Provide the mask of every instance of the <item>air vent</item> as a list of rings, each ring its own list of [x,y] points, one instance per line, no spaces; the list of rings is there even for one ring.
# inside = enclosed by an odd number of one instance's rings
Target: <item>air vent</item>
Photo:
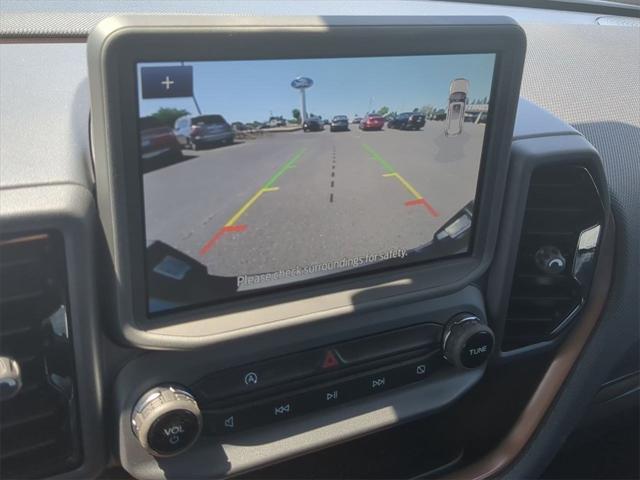
[[[63,243],[60,235],[52,232],[27,236],[0,238],[0,356],[10,358],[18,362],[23,386],[10,398],[3,389],[0,404],[0,468],[3,478],[38,478],[68,471],[78,466],[81,460],[78,433],[73,358],[68,320],[67,298]]]
[[[538,167],[531,178],[505,327],[502,349],[506,351],[549,340],[570,323],[585,302],[590,287],[593,268],[596,257],[604,214],[598,191],[588,170],[579,165]]]

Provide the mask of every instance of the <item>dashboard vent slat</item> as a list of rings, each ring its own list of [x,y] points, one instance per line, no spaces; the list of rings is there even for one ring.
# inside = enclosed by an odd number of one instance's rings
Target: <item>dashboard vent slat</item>
[[[62,237],[56,231],[44,234],[0,238],[0,355],[12,358],[19,364],[23,386],[15,397],[0,401],[0,469],[3,478],[40,478],[67,472],[80,465],[81,455],[78,428],[77,405],[72,348],[67,315],[67,286]]]
[[[584,167],[577,165],[555,165],[540,167],[534,170],[530,182],[517,257],[505,323],[502,350],[507,351],[547,341],[567,325],[585,302],[591,280],[580,276],[576,259],[581,260],[580,240],[584,232],[602,226],[604,214],[598,191],[590,174]],[[551,273],[541,268],[536,258],[544,247],[553,247],[566,261],[565,269],[559,273]],[[594,254],[595,246],[589,253]]]

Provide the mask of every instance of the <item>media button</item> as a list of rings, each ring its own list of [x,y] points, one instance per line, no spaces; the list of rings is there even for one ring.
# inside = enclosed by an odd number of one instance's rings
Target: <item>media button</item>
[[[394,387],[396,383],[394,373],[390,368],[385,370],[376,372],[360,377],[354,381],[354,388],[357,392],[357,396],[360,397],[376,394],[387,390]]]
[[[336,389],[331,389],[327,391],[326,390],[322,392],[322,396],[327,403],[331,402],[332,403],[336,403],[340,400],[341,396],[340,394],[340,390]]]
[[[350,381],[343,381],[322,385],[300,393],[296,398],[298,411],[297,414],[312,412],[341,404],[354,398],[353,391]]]
[[[376,375],[370,378],[370,386],[371,390],[380,390],[384,389],[387,384],[387,375]]]
[[[293,413],[293,409],[291,405],[291,402],[283,402],[276,404],[273,408],[273,415],[277,417],[280,416],[285,416],[289,415]]]
[[[230,434],[239,431],[255,427],[259,424],[258,419],[251,408],[240,408],[236,409],[232,409],[216,411],[203,411],[204,423],[204,431],[210,434],[221,435]]]
[[[263,425],[281,421],[295,416],[301,413],[299,396],[290,395],[285,397],[275,398],[254,406],[255,414],[258,419],[256,423]]]
[[[230,429],[234,429],[236,425],[235,422],[235,416],[236,415],[232,414],[228,416],[223,420],[224,427]]]

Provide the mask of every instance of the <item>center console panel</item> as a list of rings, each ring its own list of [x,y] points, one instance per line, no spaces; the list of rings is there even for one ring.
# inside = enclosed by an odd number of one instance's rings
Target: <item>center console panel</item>
[[[462,320],[487,328],[481,294],[477,288],[469,287],[458,293],[430,301],[413,303],[402,307],[342,318],[342,323],[363,315],[379,326],[357,336],[328,333],[314,340],[294,341],[279,335],[267,334],[243,341],[241,349],[233,342],[212,348],[183,352],[156,352],[145,355],[128,364],[121,372],[116,383],[117,407],[120,412],[119,428],[120,454],[135,476],[147,476],[146,469],[159,467],[178,476],[187,463],[201,475],[227,475],[290,456],[293,449],[298,452],[327,445],[386,427],[425,412],[439,409],[459,397],[482,377],[483,368],[457,368],[443,358],[443,335],[453,321],[458,324]],[[175,399],[182,391],[198,404],[197,421],[185,415],[184,399]],[[464,333],[456,330],[448,336],[452,353]],[[491,351],[491,343],[469,347],[485,359],[481,350]],[[224,461],[203,463],[200,471],[200,459],[213,457]],[[140,445],[141,434],[149,436]],[[132,417],[138,425],[132,429]],[[155,396],[149,401],[148,392]]]

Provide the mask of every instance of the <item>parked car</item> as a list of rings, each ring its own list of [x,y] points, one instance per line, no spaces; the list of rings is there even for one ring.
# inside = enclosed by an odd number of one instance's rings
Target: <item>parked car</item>
[[[387,127],[390,128],[405,130],[418,130],[425,126],[425,115],[420,113],[405,112],[397,115],[389,119],[387,123]]]
[[[268,120],[267,125],[270,127],[275,127],[286,126],[287,123],[285,118],[281,117],[270,117],[269,122]]]
[[[216,144],[233,144],[235,136],[234,131],[222,116],[218,114],[209,114],[207,115],[194,116],[188,115],[178,118],[175,122],[175,133],[178,140],[185,148],[196,150],[204,146],[212,146]]]
[[[141,156],[144,167],[152,166],[151,163],[169,161],[180,161],[183,157],[182,152],[182,148],[173,131],[170,127],[160,122],[156,117],[148,116],[140,119],[140,128]]]
[[[349,124],[348,119],[346,115],[337,115],[332,118],[330,125],[330,132],[341,131],[349,131]]]
[[[249,129],[249,127],[245,124],[241,122],[233,122],[231,125],[233,130],[236,131],[245,131]]]
[[[467,95],[469,90],[469,80],[462,78],[456,78],[450,84],[450,92],[448,101],[447,122],[445,133],[446,136],[453,136],[462,133],[467,99]]]
[[[354,124],[360,124],[361,120],[362,122],[362,117],[356,116],[355,116],[352,121],[351,123]]]
[[[374,114],[367,114],[362,120],[359,125],[359,128],[363,130],[381,130],[384,125],[384,119],[382,116]]]
[[[308,131],[320,131],[324,130],[324,124],[321,118],[311,117],[304,121],[303,126],[303,131],[307,132]]]

